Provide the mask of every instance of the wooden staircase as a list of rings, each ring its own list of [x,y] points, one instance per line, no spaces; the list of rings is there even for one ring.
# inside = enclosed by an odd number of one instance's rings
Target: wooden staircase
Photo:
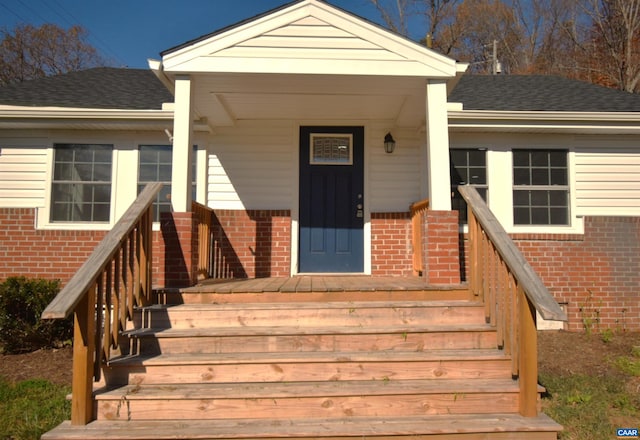
[[[110,360],[104,370],[103,382],[95,390],[97,420],[83,426],[72,426],[67,422],[42,437],[47,440],[78,439],[162,439],[349,438],[432,437],[439,439],[555,439],[561,427],[543,414],[526,418],[519,414],[520,387],[512,377],[512,358],[499,348],[495,326],[486,323],[484,304],[467,300],[444,300],[451,292],[419,291],[394,292],[384,299],[369,292],[354,292],[321,302],[313,292],[292,294],[270,293],[250,296],[260,302],[250,302],[241,294],[196,293],[175,296],[178,303],[137,308],[131,325],[122,335],[130,352]]]
[[[345,440],[368,437],[384,440],[401,437],[459,440],[478,439],[555,439],[562,428],[538,410],[536,313],[545,319],[566,320],[565,314],[475,190],[470,187],[458,187],[468,206],[468,285],[443,290],[429,289],[421,278],[321,277],[220,281],[174,293],[151,290],[153,202],[162,184],[149,184],[42,314],[44,319],[61,319],[74,315],[73,373],[71,419],[41,437],[46,440],[99,439],[326,439]],[[198,216],[199,256],[210,257],[210,213]],[[211,276],[206,258],[198,266]]]

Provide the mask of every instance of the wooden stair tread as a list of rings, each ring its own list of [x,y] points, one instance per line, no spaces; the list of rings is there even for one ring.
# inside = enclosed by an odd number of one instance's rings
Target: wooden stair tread
[[[437,333],[482,332],[494,332],[494,328],[487,324],[464,324],[462,325],[423,325],[369,326],[278,326],[213,327],[186,329],[162,328],[146,328],[126,331],[122,334],[133,337],[153,337],[172,338],[195,337],[207,337],[260,335],[267,336],[294,335],[315,335],[390,334]]]
[[[97,391],[96,400],[121,399],[124,395],[128,401],[135,400],[181,399],[185,400],[202,399],[229,399],[284,398],[346,396],[371,396],[429,394],[469,394],[492,393],[519,393],[518,383],[511,379],[499,379],[465,380],[445,379],[436,381],[428,380],[396,380],[348,381],[290,382],[244,383],[237,384],[221,383],[142,385],[127,385],[111,390]]]
[[[383,362],[455,361],[476,360],[502,360],[511,359],[503,351],[496,349],[461,349],[457,350],[436,350],[414,351],[388,350],[373,352],[308,352],[222,353],[218,354],[198,353],[186,353],[130,356],[114,359],[109,362],[110,366],[120,366],[141,365],[145,366],[160,365],[247,364],[280,363],[314,363]]]
[[[460,307],[484,307],[481,302],[465,300],[437,301],[388,300],[370,301],[340,301],[336,300],[321,303],[309,302],[276,302],[254,303],[218,303],[163,305],[155,305],[139,308],[142,310],[165,310],[169,309],[174,310],[211,310],[215,311],[234,310],[280,309],[314,309],[375,308],[393,309],[394,308],[426,308],[449,307],[455,308]]]
[[[548,439],[555,438],[554,433],[561,431],[562,427],[544,414],[529,418],[514,414],[459,414],[447,415],[391,418],[387,419],[364,417],[360,418],[283,420],[268,422],[262,419],[205,420],[127,421],[95,421],[85,426],[71,426],[69,422],[65,422],[42,436],[42,440],[79,440],[83,439],[124,440],[221,439],[260,438],[324,438],[412,436],[424,435],[485,434],[512,432],[525,439],[527,433],[550,433]]]

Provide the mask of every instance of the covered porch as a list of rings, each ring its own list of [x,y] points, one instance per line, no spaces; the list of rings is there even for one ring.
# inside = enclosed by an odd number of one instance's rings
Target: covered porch
[[[428,198],[432,212],[451,212],[447,110],[447,95],[466,66],[332,6],[316,0],[304,0],[165,51],[160,61],[150,61],[150,68],[175,95],[174,112],[171,200],[173,217],[187,218],[192,210],[192,145],[206,149],[206,164],[197,164],[206,175],[198,175],[197,203],[219,212],[220,226],[233,249],[240,276],[291,276],[303,273],[345,272],[379,276],[408,274],[405,268],[380,269],[382,260],[401,260],[396,253],[389,254],[376,243],[379,223],[399,233],[407,230],[409,205]],[[333,233],[340,235],[339,244],[353,243],[355,260],[330,268],[315,261],[303,264],[304,249],[316,246],[313,237]],[[233,244],[232,230],[244,221],[259,223],[262,216],[278,219],[278,241]],[[334,148],[347,150],[344,162],[336,163],[334,157],[316,157],[310,140],[348,142]],[[278,259],[278,268],[246,268],[265,248],[271,252],[256,259]],[[383,146],[388,134],[396,143],[395,153]],[[316,213],[338,213],[318,223]],[[327,262],[341,257],[341,249],[329,254]],[[323,166],[325,171],[332,167],[335,173],[328,176],[316,171]]]

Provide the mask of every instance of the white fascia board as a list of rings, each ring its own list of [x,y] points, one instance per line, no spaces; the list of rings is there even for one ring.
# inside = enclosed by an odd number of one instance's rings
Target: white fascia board
[[[171,127],[173,123],[173,111],[161,110],[123,110],[99,109],[40,107],[36,108],[30,107],[0,106],[0,128],[9,129],[13,128],[36,129],[92,129],[99,127],[103,129],[132,130],[154,130]]]
[[[476,129],[502,131],[519,131],[526,132],[532,130],[539,132],[547,130],[556,132],[561,131],[568,133],[592,133],[603,132],[610,133],[614,132],[625,133],[640,133],[640,113],[636,112],[552,112],[530,111],[493,111],[471,110],[453,110],[454,105],[449,103],[448,121],[450,129]]]
[[[245,62],[243,67],[238,58],[225,60],[211,56],[211,62],[198,62],[197,59],[202,57],[206,58],[215,53],[270,31],[309,17],[316,18],[401,56],[410,62],[421,65],[423,69],[417,69],[412,75],[440,78],[454,77],[461,69],[466,69],[466,65],[458,65],[456,61],[378,26],[373,25],[316,0],[309,0],[275,12],[269,15],[238,26],[227,31],[178,50],[163,57],[162,70],[169,73],[204,72],[263,72],[265,61],[258,59],[254,62]],[[291,73],[291,64],[279,66],[275,64],[273,73]],[[389,74],[384,71],[381,73],[367,65],[358,74]],[[311,71],[301,73],[326,73],[323,71],[308,69]],[[310,63],[314,60],[305,59],[302,64]],[[326,63],[327,60],[318,60],[318,64]],[[271,58],[268,63],[274,63]]]
[[[434,79],[446,79],[450,77],[440,72],[425,69],[425,65],[415,62],[379,61],[358,60],[351,62],[341,60],[337,63],[335,59],[274,59],[262,58],[202,57],[190,64],[188,69],[189,73],[250,73],[328,75],[352,75],[359,76],[364,74],[369,75],[407,77],[426,77]]]
[[[171,93],[173,95],[175,95],[175,85],[173,81],[164,73],[163,69],[163,65],[161,61],[152,59],[148,59],[147,61],[150,69],[154,74],[163,84]]]
[[[152,120],[173,120],[173,110],[131,110],[109,109],[70,108],[54,107],[42,107],[12,106],[0,105],[0,118],[36,118],[59,119],[100,119],[139,120],[143,119]]]

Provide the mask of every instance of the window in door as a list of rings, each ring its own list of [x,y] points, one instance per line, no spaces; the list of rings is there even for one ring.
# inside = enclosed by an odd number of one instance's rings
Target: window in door
[[[312,133],[310,136],[310,164],[315,165],[353,165],[353,153],[352,148],[353,138],[353,134],[318,134]]]

